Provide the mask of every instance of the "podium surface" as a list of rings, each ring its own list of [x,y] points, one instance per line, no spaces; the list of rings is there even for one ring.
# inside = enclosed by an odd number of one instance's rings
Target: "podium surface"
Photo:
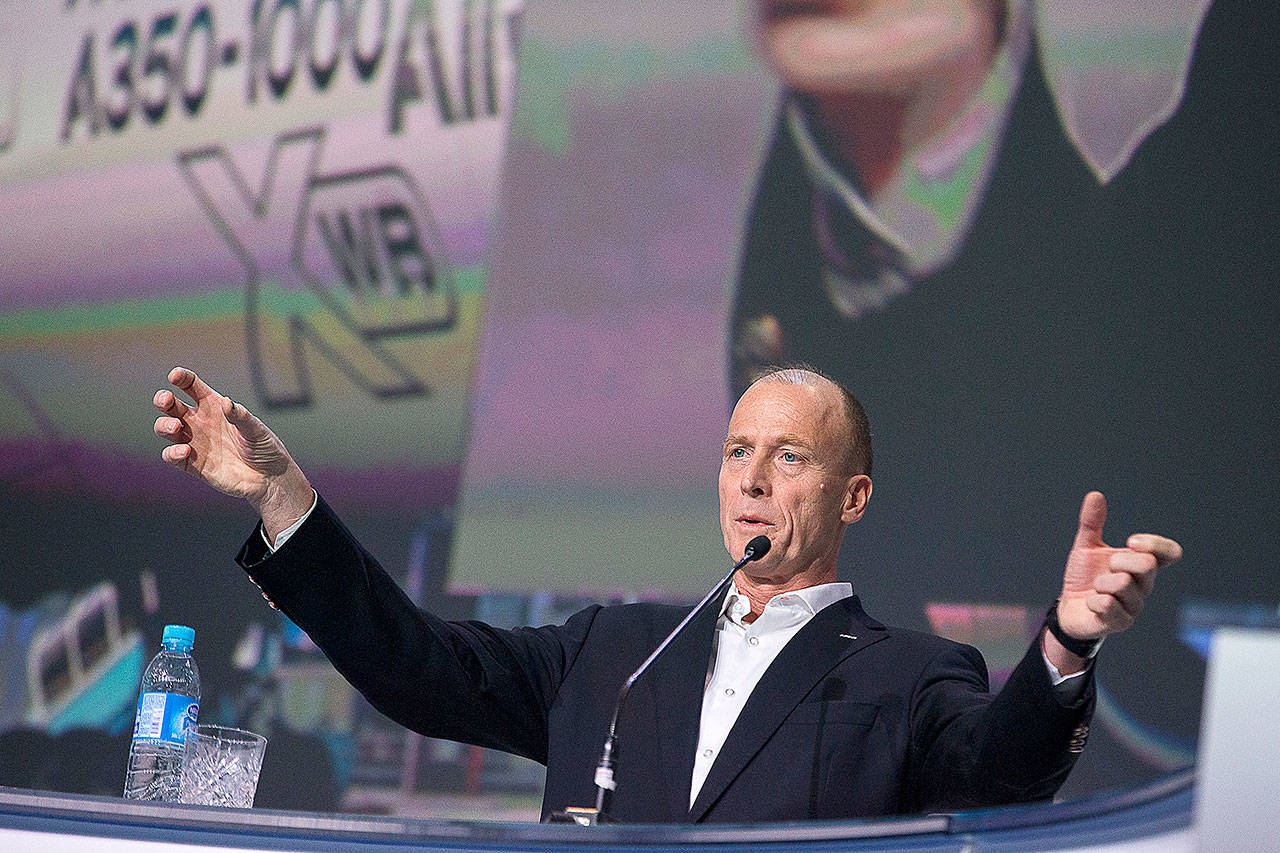
[[[1194,772],[1178,772],[1142,789],[1063,803],[879,820],[745,825],[622,825],[591,827],[514,823],[496,823],[202,807],[0,788],[0,850],[73,850],[79,853],[132,850],[159,851],[234,850],[311,851],[341,849],[368,851],[562,851],[582,849],[644,851],[844,851],[1045,851],[1099,848],[1110,852],[1151,850],[1194,850],[1193,815]]]

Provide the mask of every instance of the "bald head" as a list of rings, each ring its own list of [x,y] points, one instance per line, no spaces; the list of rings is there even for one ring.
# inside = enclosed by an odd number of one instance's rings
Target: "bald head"
[[[846,459],[851,473],[871,475],[872,451],[869,421],[861,404],[848,389],[839,383],[811,369],[799,367],[770,370],[757,378],[747,390],[759,385],[772,383],[813,387],[828,391],[840,398],[847,428]]]

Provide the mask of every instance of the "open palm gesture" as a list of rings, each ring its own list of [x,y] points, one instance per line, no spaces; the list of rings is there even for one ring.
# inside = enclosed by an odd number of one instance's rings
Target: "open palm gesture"
[[[269,533],[284,529],[304,514],[311,504],[312,494],[310,485],[281,442],[269,428],[243,406],[218,393],[189,369],[176,367],[167,376],[171,383],[190,397],[193,403],[187,404],[168,389],[157,391],[152,402],[163,413],[155,422],[154,433],[172,443],[161,452],[165,461],[197,477],[222,492],[245,499],[259,512]]]

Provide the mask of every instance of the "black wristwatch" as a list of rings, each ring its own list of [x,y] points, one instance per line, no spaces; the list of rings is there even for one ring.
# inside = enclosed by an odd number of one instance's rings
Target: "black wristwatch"
[[[1059,600],[1055,600],[1046,613],[1044,625],[1066,650],[1083,659],[1091,659],[1095,657],[1102,643],[1102,638],[1092,639],[1081,639],[1069,636],[1062,628],[1059,622],[1057,611]]]

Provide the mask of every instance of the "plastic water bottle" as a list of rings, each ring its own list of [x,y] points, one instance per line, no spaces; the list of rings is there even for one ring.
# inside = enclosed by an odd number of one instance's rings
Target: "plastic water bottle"
[[[169,624],[163,629],[162,649],[150,662],[143,675],[123,794],[126,799],[178,801],[185,733],[196,724],[199,707],[200,683],[197,667],[191,655],[195,634],[193,628]]]

